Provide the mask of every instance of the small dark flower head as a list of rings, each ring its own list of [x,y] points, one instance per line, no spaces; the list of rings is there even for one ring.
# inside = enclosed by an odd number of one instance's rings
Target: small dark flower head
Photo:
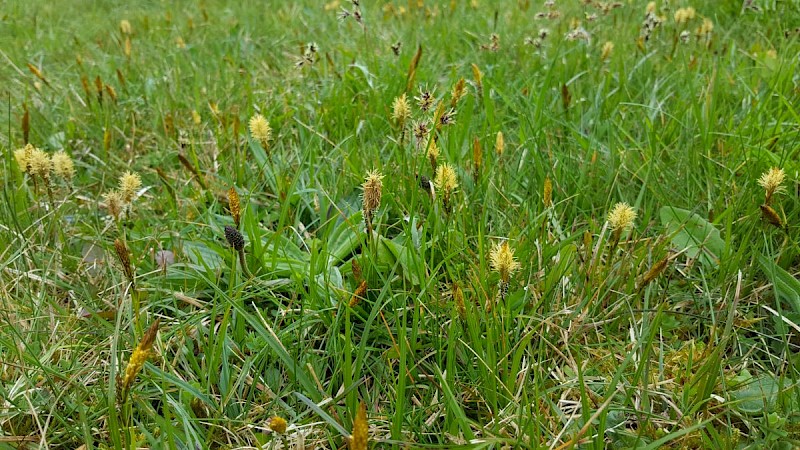
[[[245,242],[242,234],[235,228],[231,226],[227,225],[225,228],[225,237],[228,242],[235,250],[239,251],[244,249]]]

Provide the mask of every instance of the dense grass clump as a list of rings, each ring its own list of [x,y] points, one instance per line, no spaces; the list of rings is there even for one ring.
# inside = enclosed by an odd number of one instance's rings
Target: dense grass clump
[[[620,448],[795,448],[800,446],[800,280],[799,202],[800,112],[800,11],[793,1],[532,1],[528,0],[205,2],[196,4],[29,1],[6,3],[0,15],[1,182],[0,211],[0,449],[11,448]]]

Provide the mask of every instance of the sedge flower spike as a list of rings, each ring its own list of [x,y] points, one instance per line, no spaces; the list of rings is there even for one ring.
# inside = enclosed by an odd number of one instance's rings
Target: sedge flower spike
[[[135,197],[137,192],[142,187],[142,182],[141,178],[137,173],[131,172],[127,172],[119,178],[119,191],[125,203],[131,203]]]
[[[379,171],[375,170],[368,173],[364,183],[362,184],[363,194],[362,198],[363,202],[363,214],[367,231],[371,233],[372,229],[372,220],[374,213],[380,206],[382,194],[382,182],[383,176]]]
[[[616,232],[631,228],[633,225],[637,215],[633,208],[623,201],[615,205],[609,213],[607,219],[612,230]]]
[[[761,186],[765,189],[765,204],[769,204],[773,194],[782,192],[784,189],[782,185],[785,179],[785,173],[783,169],[774,167],[766,172],[759,178],[758,183]]]
[[[252,137],[260,142],[265,149],[267,148],[272,137],[272,130],[270,124],[264,116],[260,114],[256,114],[249,120],[249,129]]]

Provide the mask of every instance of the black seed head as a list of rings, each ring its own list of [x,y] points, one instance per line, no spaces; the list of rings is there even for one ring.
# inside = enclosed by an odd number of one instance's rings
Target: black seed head
[[[236,250],[240,250],[244,249],[245,242],[242,234],[235,228],[231,226],[225,226],[225,235],[226,239],[231,246]]]

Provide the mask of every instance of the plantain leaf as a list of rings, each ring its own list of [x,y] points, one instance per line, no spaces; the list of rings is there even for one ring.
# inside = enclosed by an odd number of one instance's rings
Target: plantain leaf
[[[671,237],[671,243],[681,251],[685,252],[688,257],[698,259],[704,266],[717,267],[720,259],[725,250],[725,241],[721,238],[720,233],[713,225],[698,215],[687,210],[666,206],[660,209],[660,216],[662,223]]]
[[[779,266],[772,260],[763,255],[759,255],[759,265],[766,276],[772,283],[777,302],[784,301],[789,304],[794,312],[800,314],[800,282],[795,277]]]

